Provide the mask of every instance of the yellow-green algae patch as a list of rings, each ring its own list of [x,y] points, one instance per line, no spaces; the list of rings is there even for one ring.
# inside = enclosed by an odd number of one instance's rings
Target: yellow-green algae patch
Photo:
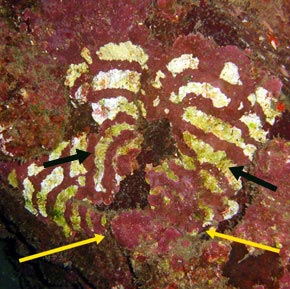
[[[9,173],[8,177],[8,181],[10,185],[14,188],[17,188],[18,186],[18,182],[15,169],[14,169]]]
[[[54,169],[53,169],[51,173],[45,177],[45,178],[41,183],[41,190],[36,194],[38,207],[39,212],[43,217],[47,217],[46,207],[47,199],[47,195],[55,188],[61,184],[64,178],[63,172],[63,168],[59,167],[58,167]]]
[[[151,82],[151,85],[155,88],[160,89],[162,87],[162,83],[161,83],[160,79],[164,79],[165,78],[165,74],[160,70],[159,69],[156,73],[156,77],[155,77],[154,81]]]
[[[196,168],[196,164],[194,159],[184,154],[179,151],[178,152],[179,156],[180,154],[180,158],[176,159],[175,163],[183,167],[184,169],[189,170],[195,170]]]
[[[86,182],[86,177],[84,176],[79,176],[77,180],[80,186],[83,186],[81,187],[85,186]]]
[[[23,182],[23,188],[24,186],[23,195],[25,202],[25,208],[33,214],[36,215],[38,214],[37,210],[34,208],[32,199],[35,189],[33,185],[29,179],[27,178],[25,178]]]
[[[178,175],[177,177],[171,169],[170,169],[167,161],[163,161],[161,165],[157,166],[154,170],[156,173],[161,172],[166,173],[166,176],[167,178],[176,182],[179,180]]]
[[[212,208],[200,202],[199,201],[198,207],[199,205],[199,208],[203,210],[205,214],[204,219],[203,225],[202,226],[204,227],[208,225],[211,225],[214,218],[214,213]]]
[[[105,215],[106,214],[102,215],[101,220],[101,224],[104,228],[107,222],[107,220]]]
[[[90,214],[91,216],[91,210],[87,210],[85,218],[86,220],[86,222],[90,230],[93,231],[93,225],[92,220]]]
[[[163,198],[165,205],[168,205],[170,202],[171,201],[170,198],[169,198],[166,196],[163,197]]]
[[[195,136],[187,131],[183,132],[183,138],[186,144],[196,153],[198,161],[201,163],[209,163],[215,166],[225,175],[228,180],[230,185],[233,189],[237,191],[242,187],[241,182],[236,180],[229,170],[229,168],[237,165],[231,161],[227,156],[226,151],[214,151],[213,147],[199,139]]]
[[[126,42],[122,42],[118,44],[113,43],[111,42],[101,47],[96,53],[101,60],[109,60],[107,61],[118,60],[132,62],[132,61],[137,62],[139,63],[141,67],[146,69],[148,68],[146,64],[148,60],[148,56],[145,52],[141,46],[133,44],[130,40]]]
[[[70,235],[71,230],[66,221],[64,215],[65,210],[66,206],[66,202],[70,199],[76,194],[78,187],[74,185],[75,186],[70,186],[64,190],[61,191],[57,196],[55,204],[51,214],[55,223],[63,228],[64,235],[67,237]]]
[[[220,139],[234,144],[242,149],[245,155],[251,160],[256,149],[254,145],[250,144],[246,144],[242,136],[242,132],[240,128],[235,127],[219,118],[207,114],[202,111],[197,109],[194,105],[186,108],[183,115],[183,119],[198,128],[202,130],[206,133],[211,133]]]
[[[64,141],[59,144],[57,148],[52,151],[49,156],[49,161],[59,158],[60,158],[61,155],[64,149],[69,145],[69,141]]]
[[[84,47],[81,52],[81,56],[87,61],[87,63],[91,65],[93,63],[92,59],[91,54],[88,48]]]
[[[79,216],[78,207],[78,203],[74,202],[73,201],[72,208],[72,214],[70,218],[71,223],[74,230],[79,231],[81,230],[81,224],[80,226],[81,221],[81,217]]]
[[[200,172],[200,176],[201,176],[204,182],[204,186],[213,193],[217,193],[220,194],[224,191],[219,187],[219,183],[217,179],[207,171],[205,170],[201,170]]]
[[[69,87],[73,87],[75,82],[82,74],[87,73],[88,73],[89,69],[87,63],[83,62],[82,63],[76,64],[70,64],[69,68],[67,71],[66,79],[64,84]]]
[[[257,101],[261,107],[266,117],[266,120],[269,124],[273,125],[276,117],[281,115],[281,112],[273,108],[274,104],[277,103],[277,99],[273,98],[269,96],[269,91],[265,89],[262,87],[258,87],[255,92]]]

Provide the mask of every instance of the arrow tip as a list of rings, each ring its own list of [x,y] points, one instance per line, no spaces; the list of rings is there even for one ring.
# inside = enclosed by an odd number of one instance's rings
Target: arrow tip
[[[98,245],[105,237],[105,236],[97,234],[95,234],[95,239]]]
[[[213,229],[207,230],[206,233],[213,239],[214,239],[216,231],[216,230],[214,227]]]
[[[238,166],[236,167],[229,167],[230,170],[236,179],[238,180],[242,173],[244,166]]]
[[[92,153],[87,152],[82,150],[76,149],[77,156],[80,164],[84,162],[84,160]]]

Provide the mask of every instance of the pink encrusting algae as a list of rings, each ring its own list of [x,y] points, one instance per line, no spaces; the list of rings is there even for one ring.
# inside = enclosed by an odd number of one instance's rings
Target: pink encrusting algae
[[[234,46],[221,47],[199,34],[178,37],[173,45],[165,48],[156,40],[150,40],[150,31],[144,24],[144,15],[140,12],[138,19],[123,19],[108,31],[103,29],[116,15],[109,15],[99,3],[93,10],[106,14],[107,20],[94,20],[89,12],[91,8],[90,2],[82,8],[87,17],[87,25],[79,28],[77,47],[69,46],[67,55],[64,42],[57,37],[66,38],[63,30],[58,30],[51,21],[51,33],[43,36],[35,30],[37,39],[51,39],[51,44],[44,42],[47,50],[68,66],[63,84],[69,89],[70,100],[75,110],[85,105],[90,108],[92,117],[98,128],[98,132],[88,131],[81,132],[62,142],[48,155],[19,165],[12,162],[1,165],[1,171],[10,185],[22,191],[26,209],[45,222],[53,221],[62,228],[67,238],[76,231],[85,231],[89,236],[94,233],[105,234],[111,231],[119,244],[131,252],[133,270],[140,273],[145,263],[156,267],[156,280],[145,281],[149,288],[157,287],[164,288],[169,284],[178,288],[194,288],[200,284],[209,288],[231,288],[222,274],[222,266],[228,261],[231,248],[227,242],[201,240],[198,235],[210,226],[217,228],[221,222],[231,219],[242,211],[237,197],[242,188],[241,180],[237,181],[228,168],[251,163],[254,158],[256,167],[263,167],[263,159],[258,157],[267,150],[268,130],[282,113],[276,108],[281,82],[262,70],[258,75],[251,75],[254,65],[244,53]],[[150,188],[147,207],[118,212],[110,222],[97,206],[110,207],[119,191],[121,182],[137,170],[143,170]],[[165,119],[169,124],[176,151],[156,164],[138,159],[146,141],[142,124],[149,124]],[[232,232],[237,236],[262,242],[269,245],[278,242],[282,249],[281,259],[285,267],[289,256],[286,230],[282,221],[281,229],[285,233],[269,234],[263,239],[255,229],[255,224],[240,223]],[[75,154],[77,148],[92,153],[83,164],[73,162],[46,169],[42,166],[43,162]],[[123,1],[118,4],[108,1],[108,5],[114,7],[121,13],[126,8],[126,13],[143,8]],[[70,19],[58,20],[58,12],[49,13],[49,18],[58,22],[68,21],[68,26],[74,26]],[[268,153],[269,161],[283,160],[282,155],[277,150],[277,158]],[[286,185],[277,190],[280,199],[285,199]],[[265,211],[264,204],[257,202],[252,209]],[[64,4],[63,11],[75,13],[70,5]],[[251,208],[247,208],[245,220],[251,219]],[[35,17],[35,28],[42,21]],[[272,178],[263,171],[260,177]],[[68,42],[76,36],[73,31]],[[256,225],[261,228],[262,219]],[[283,278],[288,279],[286,270]],[[157,3],[163,7],[163,0]],[[272,225],[278,227],[278,220]],[[269,226],[270,219],[265,225]]]
[[[228,168],[240,163],[250,162],[257,147],[267,140],[265,127],[273,123],[279,112],[272,108],[280,86],[277,80],[264,80],[264,87],[255,85],[253,80],[249,78],[249,61],[242,53],[233,47],[220,48],[199,36],[189,36],[178,39],[173,48],[166,56],[161,56],[159,64],[155,61],[154,66],[151,70],[152,77],[141,83],[142,71],[150,70],[150,53],[146,53],[142,47],[131,42],[109,43],[102,46],[96,51],[97,64],[93,66],[94,60],[93,53],[86,49],[81,52],[86,61],[79,64],[73,64],[68,68],[65,84],[71,88],[71,99],[76,107],[84,102],[90,104],[93,118],[99,126],[99,133],[83,133],[61,143],[49,156],[49,160],[73,154],[76,149],[86,150],[94,154],[84,164],[72,163],[59,167],[46,169],[42,167],[43,158],[38,161],[20,166],[14,173],[16,180],[21,174],[19,185],[23,190],[26,206],[32,213],[47,217],[47,206],[64,206],[61,199],[75,198],[89,203],[109,205],[118,191],[121,180],[138,168],[137,156],[141,151],[143,136],[138,130],[137,119],[148,117],[149,121],[167,118],[171,125],[177,148],[177,154],[154,167],[148,163],[145,169],[150,189],[149,203],[153,207],[166,205],[164,209],[170,211],[175,206],[183,208],[183,203],[200,211],[200,226],[213,225],[236,214],[239,208],[238,203],[231,199],[241,187],[241,182],[235,180]],[[90,81],[82,82],[83,75],[93,73]],[[117,68],[107,69],[112,61]],[[183,225],[190,221],[188,217],[183,220]],[[130,62],[135,62],[129,71]],[[124,61],[127,69],[122,69]],[[154,72],[154,67],[158,67],[158,71]],[[78,211],[75,207],[74,214]]]

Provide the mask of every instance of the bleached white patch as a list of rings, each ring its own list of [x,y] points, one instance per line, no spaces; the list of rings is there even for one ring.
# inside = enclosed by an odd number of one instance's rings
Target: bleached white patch
[[[120,176],[120,175],[116,173],[115,176],[116,184],[118,184],[119,185],[121,181],[125,179],[125,176]]]
[[[278,111],[273,108],[274,104],[278,101],[276,99],[271,97],[269,91],[263,88],[263,87],[259,87],[256,89],[256,93],[257,101],[261,107],[266,117],[266,121],[270,124],[273,125],[275,121],[276,116],[282,115],[280,114],[282,113]]]
[[[266,142],[266,139],[267,131],[263,130],[261,122],[261,120],[257,114],[253,113],[251,114],[244,115],[240,118],[240,122],[241,121],[248,127],[250,136],[254,139],[259,142]]]
[[[205,82],[202,83],[198,82],[188,82],[187,85],[179,87],[179,91],[176,95],[173,91],[170,96],[170,101],[177,104],[181,102],[187,95],[188,94],[193,93],[197,95],[197,96],[201,95],[204,98],[211,99],[212,102],[214,107],[218,108],[225,107],[230,103],[231,99],[226,96],[226,95],[222,93],[220,89],[216,87],[214,87],[210,84]]]
[[[119,284],[117,284],[117,285],[112,287],[111,289],[124,289],[123,285]]]
[[[238,108],[238,110],[240,110],[244,108],[243,102],[240,102],[240,104]]]
[[[108,119],[113,120],[119,112],[126,112],[126,114],[130,115],[134,118],[136,119],[138,115],[138,111],[137,108],[133,102],[129,103],[127,99],[126,98],[122,96],[117,96],[119,97],[111,98],[107,98],[103,99],[96,103],[91,103],[92,109],[92,116],[95,121],[100,125],[106,120]]]
[[[253,93],[251,93],[247,98],[251,104],[252,108],[255,104],[256,102],[256,95]]]
[[[191,54],[182,54],[181,56],[173,59],[167,64],[167,69],[171,72],[174,77],[178,74],[183,72],[184,70],[189,69],[198,69],[199,61],[199,59]]]
[[[78,102],[76,103],[78,103],[82,104],[87,102],[87,98],[86,95],[83,94],[83,86],[81,85],[77,90],[75,93],[74,98],[72,98]]]
[[[37,175],[44,170],[44,167],[43,166],[39,166],[34,163],[32,163],[32,164],[28,166],[28,174],[29,178],[31,176],[35,176]]]
[[[141,84],[140,85],[140,80],[141,74],[135,71],[127,70],[112,69],[106,72],[101,71],[94,77],[92,82],[92,86],[95,91],[106,89],[124,89],[134,92],[132,93],[136,93],[139,91]]]
[[[219,77],[225,81],[233,85],[242,85],[242,81],[240,79],[239,70],[237,65],[232,62],[226,62],[221,72]]]
[[[222,213],[225,220],[231,219],[233,216],[237,214],[239,209],[239,205],[236,201],[232,200],[227,200],[226,203],[227,207],[228,206],[224,212]]]

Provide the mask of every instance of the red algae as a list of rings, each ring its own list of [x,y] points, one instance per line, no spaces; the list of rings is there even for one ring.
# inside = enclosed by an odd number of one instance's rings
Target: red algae
[[[26,159],[37,156],[56,147],[63,137],[66,124],[69,117],[69,107],[67,107],[67,100],[64,87],[58,77],[63,71],[60,69],[56,71],[54,59],[35,45],[34,41],[27,33],[20,34],[10,29],[7,24],[1,20],[1,34],[0,36],[3,41],[0,51],[1,57],[0,84],[2,89],[0,98],[1,154],[10,158],[19,158]]]
[[[257,153],[254,161],[255,165],[251,171],[254,174],[259,177],[263,176],[267,180],[273,183],[277,183],[278,187],[277,191],[273,193],[262,187],[257,187],[255,191],[251,205],[247,210],[242,222],[236,227],[233,233],[247,239],[254,240],[259,243],[271,245],[275,247],[281,248],[280,257],[279,261],[283,267],[285,276],[289,273],[287,267],[289,263],[289,259],[290,255],[289,250],[290,246],[289,241],[289,215],[290,209],[288,200],[290,168],[289,160],[290,150],[289,143],[281,139],[277,139],[270,142],[262,149]],[[278,281],[275,288],[286,288],[289,283],[286,278],[285,283],[281,280],[278,287]],[[255,250],[250,250],[250,254],[255,254]]]

